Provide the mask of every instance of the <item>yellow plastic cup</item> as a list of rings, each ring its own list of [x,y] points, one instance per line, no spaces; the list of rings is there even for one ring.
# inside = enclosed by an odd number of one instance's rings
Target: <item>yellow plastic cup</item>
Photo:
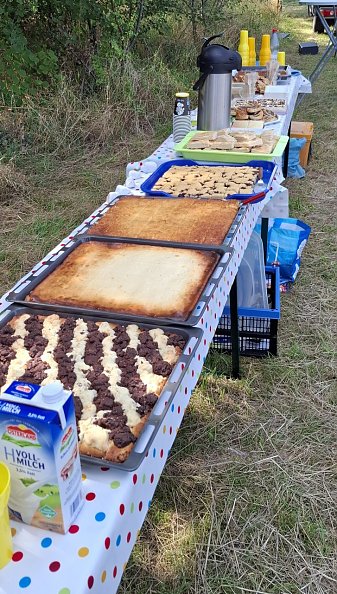
[[[250,37],[248,38],[249,52],[249,66],[255,66],[256,64],[256,54],[255,43],[255,39],[254,37]]]
[[[262,37],[261,47],[259,56],[259,60],[260,66],[265,66],[268,61],[270,61],[271,57],[270,40],[270,35],[265,33]]]
[[[248,34],[248,30],[241,30],[240,33],[240,40],[238,48],[238,52],[240,53],[242,60],[242,66],[248,66],[249,64],[249,55]]]
[[[10,473],[8,468],[4,463],[0,462],[0,569],[4,567],[11,559],[13,550],[12,547],[12,539],[9,520],[8,507],[8,501],[10,493]]]
[[[285,61],[285,52],[283,51],[279,51],[277,55],[277,59],[278,63],[282,66],[285,66],[286,62]]]

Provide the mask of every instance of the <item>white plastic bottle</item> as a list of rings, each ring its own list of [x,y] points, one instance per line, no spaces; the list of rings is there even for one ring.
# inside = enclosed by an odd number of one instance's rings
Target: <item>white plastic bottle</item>
[[[270,47],[271,47],[271,57],[273,60],[277,60],[277,56],[279,51],[279,43],[278,30],[274,28],[273,27],[272,31]]]

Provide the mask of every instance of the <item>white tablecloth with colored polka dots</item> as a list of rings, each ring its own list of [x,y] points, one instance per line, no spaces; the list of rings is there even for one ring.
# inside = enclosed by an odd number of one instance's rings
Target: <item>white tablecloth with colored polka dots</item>
[[[83,485],[85,503],[74,524],[66,535],[56,534],[12,521],[14,553],[11,562],[0,572],[0,594],[85,594],[89,592],[100,594],[113,594],[117,590],[122,574],[150,505],[154,492],[190,398],[199,376],[218,322],[243,255],[261,209],[268,199],[247,208],[241,226],[233,244],[234,255],[230,262],[225,276],[219,284],[199,325],[203,332],[202,340],[184,377],[163,424],[143,462],[136,472],[129,472],[83,464]]]
[[[66,535],[56,534],[12,521],[13,545],[13,556],[8,565],[0,571],[0,594],[88,594],[114,594],[117,590],[122,574],[149,508],[154,492],[190,398],[199,376],[231,287],[259,214],[272,195],[271,191],[264,201],[247,207],[241,225],[233,243],[234,252],[225,275],[219,284],[199,324],[203,332],[202,339],[186,372],[160,430],[144,460],[136,472],[131,473],[102,466],[83,465],[83,487],[85,503],[76,520]],[[34,272],[43,267],[45,261],[52,259],[82,231],[108,203],[106,202],[34,267]],[[9,306],[5,294],[0,300],[0,313]],[[28,273],[16,286],[22,284]],[[277,181],[283,180],[279,172]]]

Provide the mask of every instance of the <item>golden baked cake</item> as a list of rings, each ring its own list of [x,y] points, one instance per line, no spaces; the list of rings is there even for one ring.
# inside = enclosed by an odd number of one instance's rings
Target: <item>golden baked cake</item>
[[[235,200],[222,201],[216,200],[203,200],[188,198],[175,199],[169,198],[146,198],[134,196],[126,196],[121,198],[103,215],[101,219],[90,228],[87,234],[142,238],[153,240],[163,240],[177,242],[208,244],[222,244],[238,211],[239,203]]]
[[[71,317],[65,318],[55,314],[47,315],[30,315],[25,313],[16,316],[0,330],[0,387],[4,387],[16,380],[44,385],[57,379],[61,381],[65,388],[73,391],[81,453],[122,463],[130,453],[185,345],[185,341],[182,336],[156,328],[145,330],[134,324],[122,325],[100,321],[95,322]]]
[[[77,246],[53,272],[31,291],[26,300],[44,303],[58,304],[141,316],[164,317],[185,320],[192,311],[219,258],[216,252],[177,248],[112,243],[91,241]]]

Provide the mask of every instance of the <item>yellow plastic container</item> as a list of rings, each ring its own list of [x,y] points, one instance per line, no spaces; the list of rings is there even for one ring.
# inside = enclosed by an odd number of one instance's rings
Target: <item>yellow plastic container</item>
[[[10,491],[10,475],[8,467],[4,463],[0,462],[0,569],[4,567],[11,559],[13,550],[12,547],[12,539],[9,520],[8,507],[7,508]]]
[[[238,52],[240,53],[242,60],[242,66],[249,66],[249,53],[248,34],[248,30],[241,30],[240,33],[240,40],[238,48]]]
[[[254,37],[250,37],[248,38],[249,52],[249,66],[256,66],[256,56],[255,39]]]
[[[271,59],[270,37],[270,35],[265,33],[262,37],[261,47],[259,56],[259,60],[260,66],[265,66]]]
[[[277,60],[280,66],[285,66],[286,62],[285,61],[285,52],[283,51],[279,51],[277,55]]]
[[[309,154],[310,147],[313,135],[313,122],[297,122],[293,121],[291,124],[291,128],[290,137],[299,138],[306,138],[306,144],[302,148],[300,152],[300,163],[302,167],[306,167],[308,162]]]

